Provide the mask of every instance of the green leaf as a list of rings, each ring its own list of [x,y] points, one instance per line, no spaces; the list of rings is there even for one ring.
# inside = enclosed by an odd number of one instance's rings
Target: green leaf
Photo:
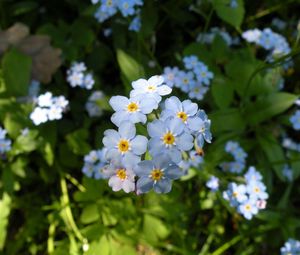
[[[159,239],[164,239],[168,236],[170,232],[166,225],[159,219],[151,215],[145,214],[144,217],[143,231],[145,236],[146,240],[150,242],[150,243],[154,243],[158,242]]]
[[[117,49],[117,60],[120,67],[122,73],[126,79],[127,81],[126,88],[130,90],[131,90],[131,85],[130,87],[131,82],[140,78],[144,77],[144,72],[143,68],[133,57],[126,53],[122,50],[121,49]]]
[[[100,217],[98,209],[98,206],[96,204],[93,204],[89,205],[84,208],[80,217],[81,222],[85,224],[88,224],[97,221]]]
[[[8,220],[11,208],[11,200],[10,196],[6,193],[3,193],[2,199],[0,201],[0,251],[3,250],[5,242],[7,231]]]
[[[36,149],[40,144],[40,142],[38,138],[38,131],[36,130],[30,130],[27,135],[19,135],[13,145],[13,151],[16,155],[17,154],[25,152],[30,152]]]
[[[222,76],[217,77],[219,76],[215,77],[212,83],[212,93],[214,100],[218,107],[222,109],[228,107],[231,103],[233,99],[234,91],[233,92],[233,87],[229,80],[225,80]]]
[[[295,101],[298,97],[296,95],[284,92],[279,92],[277,93],[273,93],[269,95],[258,98],[253,104],[249,104],[246,108],[247,120],[250,126],[251,125],[256,125],[261,122],[269,119],[283,112],[293,105]]]
[[[242,23],[244,16],[245,13],[244,4],[243,0],[237,0],[237,7],[235,8],[230,7],[230,0],[213,0],[212,3],[216,11],[218,16],[223,20],[231,25],[236,28],[239,28]]]
[[[218,133],[228,131],[242,131],[245,127],[245,123],[244,119],[239,110],[240,109],[234,108],[227,108],[229,109],[220,110],[213,113],[209,115],[209,116],[211,120],[212,129],[212,133]]]
[[[11,49],[11,50],[7,52],[4,56],[2,61],[3,73],[6,89],[7,94],[14,97],[27,95],[31,74],[31,65],[32,61],[31,58],[25,55],[19,51],[15,49]]]
[[[75,154],[80,155],[84,155],[88,153],[91,149],[89,145],[86,141],[89,135],[87,130],[85,129],[79,129],[74,132],[67,135],[66,137],[67,143],[69,147],[73,152]]]

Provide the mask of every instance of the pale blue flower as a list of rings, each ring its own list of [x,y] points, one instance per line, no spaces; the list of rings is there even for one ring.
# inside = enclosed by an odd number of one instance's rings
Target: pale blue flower
[[[101,4],[100,9],[103,13],[107,13],[110,16],[114,15],[117,11],[117,0],[101,0]]]
[[[177,76],[176,78],[175,87],[177,87],[181,89],[182,91],[187,93],[194,87],[196,83],[194,79],[194,73],[191,71],[186,72],[184,71],[179,71]]]
[[[191,150],[189,153],[189,161],[188,161],[190,166],[192,166],[196,168],[196,167],[200,167],[198,166],[203,163],[203,157],[198,154],[195,150]]]
[[[85,75],[82,83],[80,86],[83,88],[90,89],[92,89],[95,82],[93,77],[92,74],[89,73]]]
[[[203,86],[198,84],[190,90],[189,94],[188,94],[191,99],[203,100],[201,99],[203,99],[205,94],[207,93],[208,89],[208,87],[207,86]]]
[[[82,171],[85,175],[89,177],[93,177],[96,179],[104,179],[108,178],[106,166],[109,162],[106,159],[107,148],[104,148],[100,150],[93,150],[88,154],[84,157],[84,165]]]
[[[285,177],[288,182],[292,182],[293,180],[293,170],[286,164],[285,164],[282,171],[283,176]]]
[[[133,90],[130,93],[130,97],[141,96],[143,96],[143,101],[145,96],[146,97],[147,97],[155,99],[158,104],[161,100],[163,95],[164,96],[170,94],[173,90],[168,86],[164,84],[164,78],[163,76],[155,75],[148,79],[149,80],[143,79],[139,79],[133,82],[132,83]]]
[[[171,117],[163,121],[161,120],[155,120],[147,125],[148,134],[151,138],[149,141],[149,150],[150,154],[154,157],[163,153],[169,155],[172,160],[176,163],[180,163],[182,156],[180,151],[189,151],[193,146],[193,136],[185,131],[185,126],[183,122],[177,118]]]
[[[262,33],[259,29],[251,29],[253,30],[248,30],[242,33],[242,36],[247,42],[259,44],[258,43]]]
[[[128,161],[124,161],[121,157],[115,157],[107,167],[106,171],[106,175],[107,175],[109,179],[108,183],[110,187],[111,187],[113,191],[118,191],[122,190],[127,193],[131,192],[135,190],[135,174],[133,170],[133,168],[135,164],[135,162]]]
[[[128,17],[129,15],[133,15],[135,12],[134,5],[135,7],[135,1],[133,0],[119,0],[117,3],[119,9],[124,17]]]
[[[89,98],[88,99],[86,105],[85,103],[85,108],[87,111],[90,117],[100,117],[103,113],[103,111],[97,103],[97,101],[104,99],[104,95],[102,91],[93,91]]]
[[[211,176],[209,180],[207,181],[206,186],[211,190],[215,192],[216,191],[219,189],[219,178],[215,177],[216,176]]]
[[[248,182],[246,187],[249,195],[250,199],[257,200],[266,200],[268,197],[268,195],[266,191],[266,187],[263,182],[257,181],[251,181],[249,182]]]
[[[32,120],[35,125],[39,125],[48,121],[48,109],[37,107],[36,107],[30,115],[30,119]]]
[[[107,160],[111,160],[116,158],[120,156],[126,161],[131,162],[139,162],[141,155],[145,153],[147,148],[147,144],[148,140],[145,136],[136,135],[136,130],[135,125],[128,121],[123,121],[120,125],[118,131],[111,129],[105,131],[104,134],[103,143],[107,149],[106,158]]]
[[[225,192],[226,195],[222,194],[224,198],[229,200],[231,205],[232,206],[236,207],[239,204],[246,201],[248,198],[246,194],[246,186],[242,184],[238,185],[235,183],[231,183],[228,185],[228,189]]]
[[[299,255],[300,253],[300,241],[291,238],[290,237],[281,249],[280,248],[281,254],[282,255]]]
[[[128,28],[130,31],[134,31],[136,32],[140,31],[141,27],[141,18],[139,14],[133,18]]]
[[[189,55],[191,56],[187,56],[183,58],[183,60],[185,68],[189,70],[194,70],[197,66],[198,68],[199,62],[198,57],[194,55]]]
[[[258,212],[258,209],[256,203],[256,201],[252,199],[247,199],[249,200],[244,201],[238,206],[238,210],[246,219],[251,220],[254,214],[255,216]]]
[[[290,118],[290,122],[291,122],[294,129],[296,130],[300,130],[300,110],[297,110],[294,115],[293,114]]]
[[[127,97],[123,96],[113,96],[109,102],[115,112],[112,116],[111,120],[115,125],[120,126],[121,122],[129,120],[133,123],[145,123],[147,119],[145,115],[152,112],[153,110],[158,108],[158,102],[153,98],[149,97],[145,98],[141,95],[134,97],[128,99]]]
[[[198,105],[190,100],[184,100],[182,103],[177,97],[173,96],[165,100],[164,109],[161,113],[160,117],[162,120],[166,119],[170,117],[174,117],[180,119],[184,124],[188,125],[188,124],[193,116],[194,117],[198,111]]]
[[[167,86],[171,87],[171,88],[175,85],[177,74],[178,76],[179,68],[177,67],[166,67],[164,68],[164,72],[163,74],[164,80]]]
[[[171,191],[172,185],[172,180],[176,180],[182,176],[183,172],[166,154],[161,154],[156,156],[153,160],[149,160],[141,161],[134,170],[136,174],[140,177],[137,182],[137,193],[145,193],[149,191],[153,188],[156,193],[167,193]]]
[[[193,71],[195,72],[197,81],[208,86],[213,78],[214,77],[213,73],[209,71],[207,66],[206,65],[202,65],[197,68]]]
[[[256,167],[250,166],[246,174],[244,175],[246,182],[259,181],[263,180],[262,179],[262,175],[254,168]]]

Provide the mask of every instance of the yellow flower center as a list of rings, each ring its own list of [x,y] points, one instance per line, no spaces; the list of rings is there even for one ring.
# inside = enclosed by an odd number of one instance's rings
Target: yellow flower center
[[[118,148],[121,153],[126,153],[129,149],[130,145],[128,140],[122,139],[119,141]]]
[[[254,190],[254,192],[259,193],[260,191],[261,190],[257,187],[255,187]]]
[[[202,72],[201,75],[202,77],[206,77],[206,72]]]
[[[175,137],[174,136],[171,132],[167,132],[163,137],[163,142],[167,145],[173,145],[175,141]]]
[[[133,102],[132,102],[128,104],[127,108],[128,112],[136,112],[138,109],[139,108],[137,104]]]
[[[189,80],[185,78],[184,77],[183,82],[184,84],[188,84],[189,82]]]
[[[151,172],[151,176],[152,180],[157,181],[159,181],[163,176],[163,172],[159,169],[153,169]]]
[[[124,180],[127,178],[126,171],[125,169],[118,169],[116,174],[119,179]]]
[[[246,210],[249,211],[251,210],[251,205],[247,204],[245,207]]]
[[[107,6],[112,6],[112,0],[109,0],[106,2]]]
[[[179,118],[184,122],[188,121],[187,120],[188,116],[185,112],[182,111],[177,113],[177,117]]]
[[[238,192],[233,192],[233,197],[237,198],[236,197],[238,196]]]
[[[147,88],[148,91],[150,92],[154,92],[156,89],[156,87],[151,85],[150,84]]]

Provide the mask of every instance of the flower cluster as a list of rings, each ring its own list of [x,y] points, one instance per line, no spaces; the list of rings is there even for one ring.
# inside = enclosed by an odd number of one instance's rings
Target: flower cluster
[[[247,41],[251,43],[254,43],[262,47],[266,50],[270,51],[270,53],[267,58],[268,62],[272,62],[278,58],[286,55],[290,53],[291,49],[286,39],[281,35],[272,31],[270,28],[265,28],[264,30],[254,29],[243,32],[242,37]],[[285,62],[284,67],[287,68],[291,65],[291,60],[287,60],[287,62]]]
[[[180,101],[177,97],[173,96],[162,102],[162,97],[171,93],[172,89],[164,83],[164,78],[161,76],[153,76],[148,80],[142,79],[132,82],[132,90],[129,98],[122,96],[113,96],[109,102],[115,112],[110,119],[118,128],[118,130],[111,129],[105,130],[103,139],[104,149],[102,152],[100,160],[102,172],[106,172],[100,177],[109,179],[108,184],[115,191],[123,190],[126,192],[136,191],[137,194],[146,193],[152,189],[158,193],[166,193],[170,191],[172,186],[172,181],[177,179],[186,173],[178,166],[182,161],[184,156],[185,161],[191,154],[190,164],[195,161],[199,162],[194,156],[201,151],[205,142],[210,143],[212,138],[210,131],[210,121],[204,111],[198,109],[198,105],[189,100]],[[91,159],[89,155],[85,160],[84,172],[90,176],[94,176],[94,163],[90,165]],[[141,130],[144,131],[141,135],[136,133]],[[97,155],[94,151],[92,155]],[[109,164],[104,164],[106,160]],[[195,145],[195,151],[192,150]]]
[[[53,96],[51,92],[46,92],[46,93],[39,96],[36,101],[37,105],[33,111],[30,115],[30,119],[32,120],[35,125],[39,125],[48,121],[61,119],[62,118],[62,114],[66,109],[69,103],[68,100],[66,100],[64,96],[56,96],[58,97]]]
[[[134,17],[129,26],[129,30],[135,31],[139,31],[141,26],[140,10],[140,6],[144,5],[143,4],[143,0],[92,0],[92,3],[95,4],[99,5],[99,7],[94,15],[96,19],[100,22],[103,22],[113,16],[119,11],[123,17],[135,16]]]
[[[197,36],[196,41],[199,42],[203,43],[210,44],[214,41],[215,37],[218,35],[225,41],[228,46],[234,45],[238,45],[240,42],[240,41],[239,37],[236,37],[232,38],[229,33],[224,30],[217,27],[212,27],[209,32],[203,33],[201,33]]]
[[[299,255],[300,253],[300,241],[290,238],[289,238],[285,243],[283,247],[280,249],[281,253],[281,255]]]
[[[295,114],[291,116],[290,119],[289,119],[292,125],[295,130],[300,130],[300,110],[298,110],[294,113]]]
[[[97,102],[98,102],[104,98],[104,95],[102,91],[93,91],[93,92],[88,99],[88,100],[86,103],[85,107],[90,117],[98,117],[102,115],[103,113],[102,109],[100,107]]]
[[[93,150],[88,154],[84,157],[84,165],[82,169],[82,171],[86,176],[95,178],[96,179],[104,179],[106,178],[106,174],[105,167],[107,164],[107,160],[105,159],[106,149],[103,149],[99,150]]]
[[[260,173],[253,167],[249,167],[248,171],[244,176],[245,184],[229,183],[227,190],[223,192],[223,197],[230,202],[231,206],[236,208],[239,213],[249,220],[252,219],[253,215],[257,214],[260,209],[264,209],[266,206],[266,199],[269,197],[266,191],[266,187],[262,181],[262,177]]]
[[[214,77],[213,73],[209,71],[208,67],[202,62],[198,58],[197,56],[191,55],[192,56],[187,56],[183,58],[184,65],[186,70],[181,70],[177,67],[165,67],[163,75],[165,80],[166,84],[171,87],[176,87],[188,94],[191,99],[196,99],[201,100],[206,93],[213,77]]]
[[[67,70],[67,80],[71,86],[71,87],[75,87],[78,86],[82,88],[88,89],[88,90],[93,88],[95,82],[93,77],[91,73],[87,72],[87,68],[85,64],[82,62],[75,62],[71,65],[70,69]]]
[[[229,162],[225,162],[221,164],[221,168],[225,171],[228,171],[232,173],[240,173],[244,170],[245,166],[245,160],[247,156],[247,154],[240,146],[238,142],[232,141],[228,141],[225,146],[225,151],[233,156],[234,160],[235,161]]]
[[[282,144],[283,147],[287,149],[300,152],[300,143],[298,143],[293,140],[285,135],[285,137],[283,137]]]
[[[3,154],[11,149],[11,140],[6,138],[7,131],[4,129],[0,127],[0,155]]]

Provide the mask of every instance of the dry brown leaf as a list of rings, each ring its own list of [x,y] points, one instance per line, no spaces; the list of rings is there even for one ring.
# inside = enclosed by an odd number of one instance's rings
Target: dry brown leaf
[[[25,24],[17,23],[5,31],[0,31],[0,56],[5,51],[11,46],[15,47],[25,54],[32,58],[32,78],[39,81],[43,83],[49,83],[52,76],[61,65],[61,50],[53,48],[50,43],[50,37],[45,35],[29,35],[29,29]]]

